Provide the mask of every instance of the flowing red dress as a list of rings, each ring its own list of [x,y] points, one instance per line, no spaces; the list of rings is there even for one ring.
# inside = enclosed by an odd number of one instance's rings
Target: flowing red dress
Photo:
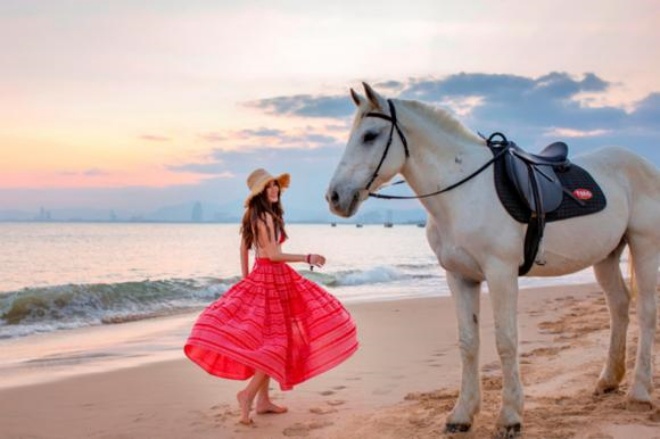
[[[338,300],[315,283],[303,277],[284,262],[273,262],[265,258],[257,258],[253,270],[201,313],[193,327],[184,349],[186,355],[210,374],[224,378],[242,380],[248,379],[258,370],[264,372],[279,382],[281,389],[286,390],[336,366],[351,356],[358,348],[356,326],[351,316]]]

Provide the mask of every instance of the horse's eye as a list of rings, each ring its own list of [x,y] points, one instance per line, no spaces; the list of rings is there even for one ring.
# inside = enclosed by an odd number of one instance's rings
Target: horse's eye
[[[363,143],[368,143],[372,142],[377,138],[379,134],[378,132],[369,131],[365,133],[363,137]]]

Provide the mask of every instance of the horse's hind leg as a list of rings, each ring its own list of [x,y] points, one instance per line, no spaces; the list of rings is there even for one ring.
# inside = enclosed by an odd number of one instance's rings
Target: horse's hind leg
[[[604,291],[610,314],[610,341],[608,357],[596,385],[595,393],[599,394],[609,392],[617,389],[625,374],[626,337],[629,320],[630,293],[625,283],[619,266],[621,253],[625,247],[625,242],[622,242],[606,259],[594,265],[594,271],[596,279]]]
[[[633,382],[628,394],[629,400],[635,402],[650,403],[653,387],[652,376],[653,347],[657,321],[656,294],[658,279],[658,269],[660,262],[660,253],[658,249],[658,238],[654,239],[653,234],[644,236],[632,234],[628,237],[631,253],[631,259],[636,279],[637,292],[636,309],[639,328],[639,337]]]

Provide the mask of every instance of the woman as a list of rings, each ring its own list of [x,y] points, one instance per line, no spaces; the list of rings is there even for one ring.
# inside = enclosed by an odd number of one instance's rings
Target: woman
[[[256,397],[256,413],[285,413],[287,408],[272,403],[269,394],[270,377],[278,381],[282,390],[290,390],[294,386],[334,367],[352,355],[358,347],[355,324],[350,315],[340,302],[315,283],[301,276],[286,263],[300,262],[319,267],[325,265],[325,257],[319,254],[291,254],[283,252],[281,246],[287,238],[280,199],[281,192],[289,186],[290,174],[283,174],[275,178],[263,169],[256,169],[247,179],[249,194],[245,202],[246,210],[242,219],[240,256],[243,278],[203,312],[194,325],[184,350],[188,357],[211,374],[225,378],[243,380],[252,377],[246,387],[236,395],[241,413],[240,423],[251,424],[250,411]],[[253,269],[249,272],[248,252],[254,248],[256,260]]]

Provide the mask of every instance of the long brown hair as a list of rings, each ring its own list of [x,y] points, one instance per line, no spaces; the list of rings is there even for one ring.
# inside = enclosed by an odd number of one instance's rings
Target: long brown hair
[[[268,199],[265,188],[262,192],[251,199],[245,212],[242,219],[240,233],[247,248],[251,248],[258,240],[258,234],[257,221],[263,221],[266,225],[266,214],[272,215],[275,231],[275,236],[269,236],[270,239],[276,240],[280,237],[287,237],[285,230],[283,217],[284,213],[280,199],[280,194],[276,203],[271,203]],[[279,183],[275,180],[275,184],[279,187]],[[269,235],[271,228],[267,228]]]

